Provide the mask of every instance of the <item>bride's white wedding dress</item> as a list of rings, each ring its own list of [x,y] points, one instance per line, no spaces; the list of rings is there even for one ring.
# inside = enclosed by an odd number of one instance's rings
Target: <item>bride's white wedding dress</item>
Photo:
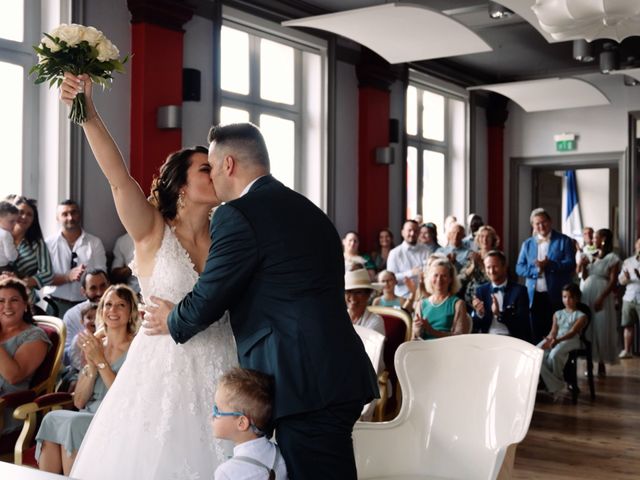
[[[70,476],[82,480],[145,480],[197,480],[213,479],[215,468],[232,453],[232,445],[213,439],[210,423],[215,383],[220,374],[237,363],[235,344],[227,313],[224,317],[183,345],[176,345],[170,336],[148,336],[141,330],[133,341],[124,364],[98,410],[83,441]],[[156,255],[152,276],[139,278],[144,298],[148,299],[152,295],[178,303],[192,288],[199,277],[186,251],[181,245],[167,225],[161,246]]]

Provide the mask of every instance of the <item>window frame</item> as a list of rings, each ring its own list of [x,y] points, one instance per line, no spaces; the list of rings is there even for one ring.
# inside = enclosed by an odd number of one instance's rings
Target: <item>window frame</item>
[[[25,0],[23,16],[24,23],[23,28],[23,38],[21,42],[0,38],[0,61],[17,65],[23,68],[22,131],[22,147],[20,191],[6,192],[33,195],[38,192],[39,122],[39,93],[38,88],[28,74],[36,58],[32,46],[39,43],[40,10],[39,3]]]
[[[249,111],[249,121],[258,125],[260,115],[265,114],[293,121],[295,126],[294,164],[293,169],[294,189],[306,195],[308,160],[304,154],[306,147],[304,134],[307,128],[306,108],[303,93],[305,89],[305,78],[303,53],[308,52],[319,56],[321,64],[321,111],[319,120],[322,126],[320,140],[322,147],[320,155],[321,167],[318,201],[320,208],[327,210],[327,172],[328,168],[327,151],[328,126],[327,122],[328,74],[328,46],[326,41],[310,35],[268,21],[229,7],[223,6],[221,26],[237,29],[250,35],[249,40],[249,95],[244,95],[224,90],[219,86],[219,105],[215,108],[228,107]],[[260,98],[260,42],[262,38],[294,48],[294,86],[295,92],[293,106]]]
[[[452,133],[454,120],[451,105],[451,101],[459,101],[464,103],[464,114],[463,125],[464,131],[463,172],[464,196],[463,204],[464,214],[469,208],[468,202],[469,168],[469,115],[470,109],[468,92],[462,88],[418,71],[410,70],[408,82],[405,88],[413,87],[417,89],[417,131],[415,135],[408,133],[405,124],[406,145],[405,160],[405,170],[408,159],[408,148],[413,147],[417,149],[417,164],[416,168],[417,182],[417,210],[414,214],[423,215],[423,206],[424,184],[422,180],[424,175],[423,160],[425,151],[433,151],[444,155],[444,169],[445,195],[443,201],[444,217],[452,212],[453,203],[452,199],[454,194],[449,186],[452,180],[452,172],[453,168],[451,155],[453,148],[454,137]],[[423,137],[423,116],[424,110],[423,91],[427,91],[444,97],[444,139],[441,141]],[[405,185],[404,209],[406,214],[408,185]],[[405,183],[409,180],[405,173],[404,178]],[[425,223],[431,219],[424,218]],[[408,96],[405,91],[405,98]]]

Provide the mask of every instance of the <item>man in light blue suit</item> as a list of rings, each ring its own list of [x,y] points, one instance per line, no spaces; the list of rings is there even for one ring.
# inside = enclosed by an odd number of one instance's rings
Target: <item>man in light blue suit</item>
[[[548,334],[551,328],[553,312],[562,308],[561,291],[563,286],[571,282],[575,271],[575,251],[573,241],[567,236],[552,229],[552,220],[547,211],[542,208],[536,208],[531,212],[530,219],[534,235],[523,242],[516,266],[516,273],[520,276],[525,278],[530,302],[533,341],[535,345]]]

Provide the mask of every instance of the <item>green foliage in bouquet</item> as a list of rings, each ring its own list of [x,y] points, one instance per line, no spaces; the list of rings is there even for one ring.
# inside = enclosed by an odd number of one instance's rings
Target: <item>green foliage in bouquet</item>
[[[128,60],[128,55],[120,60],[118,48],[99,31],[94,28],[73,24],[69,25],[63,24],[44,36],[39,45],[33,47],[38,56],[39,62],[30,69],[29,75],[35,75],[35,84],[49,83],[50,88],[54,86],[59,87],[62,83],[65,71],[75,75],[88,74],[94,83],[106,88],[113,81],[112,72],[124,73],[124,65]],[[82,124],[86,119],[86,101],[83,93],[79,93],[73,101],[69,117],[73,121],[78,124]]]

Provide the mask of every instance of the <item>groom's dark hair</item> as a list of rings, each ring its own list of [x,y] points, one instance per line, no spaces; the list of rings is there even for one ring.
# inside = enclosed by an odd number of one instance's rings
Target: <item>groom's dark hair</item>
[[[234,123],[230,124],[213,126],[210,130],[208,136],[209,143],[216,142],[216,144],[222,148],[228,148],[234,151],[244,151],[252,162],[269,170],[270,168],[270,162],[268,152],[265,141],[258,127],[251,123],[247,122],[245,123]]]

